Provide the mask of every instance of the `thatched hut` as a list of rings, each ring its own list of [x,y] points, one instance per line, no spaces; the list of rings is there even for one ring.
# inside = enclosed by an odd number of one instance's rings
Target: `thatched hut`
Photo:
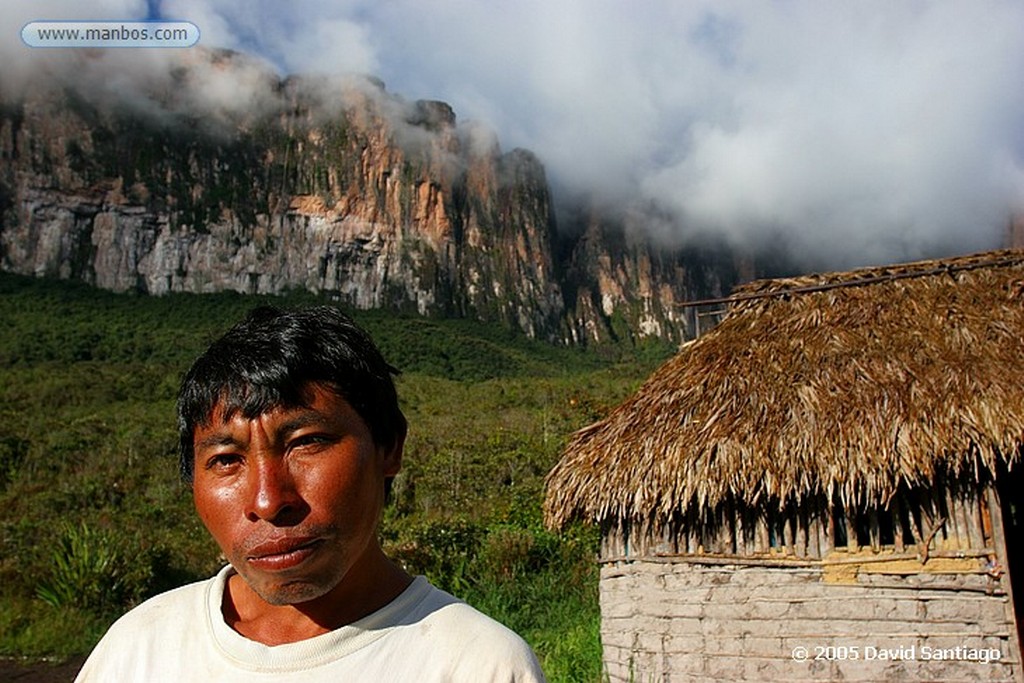
[[[545,514],[555,528],[577,517],[602,527],[600,595],[605,666],[610,681],[729,679],[733,680],[1022,680],[1019,614],[1024,613],[1021,514],[1024,429],[1024,251],[1001,251],[953,259],[748,284],[737,291],[722,322],[708,334],[687,344],[605,419],[577,433],[548,479]]]

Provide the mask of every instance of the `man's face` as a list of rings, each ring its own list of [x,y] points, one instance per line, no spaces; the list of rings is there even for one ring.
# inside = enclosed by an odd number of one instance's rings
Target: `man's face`
[[[343,398],[326,388],[310,385],[307,407],[273,410],[250,421],[237,414],[226,420],[221,405],[215,407],[210,425],[196,429],[193,495],[198,514],[238,574],[267,602],[276,605],[300,603],[319,598],[336,586],[359,561],[377,550],[376,530],[383,503],[383,478],[397,474],[401,458],[401,444],[389,450],[376,446],[365,422]]]

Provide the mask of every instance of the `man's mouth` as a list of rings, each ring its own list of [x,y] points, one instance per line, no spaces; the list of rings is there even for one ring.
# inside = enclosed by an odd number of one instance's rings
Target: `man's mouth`
[[[291,568],[300,564],[313,555],[322,543],[322,538],[290,538],[272,540],[261,543],[250,550],[245,557],[249,565],[260,569],[271,570],[282,570]]]

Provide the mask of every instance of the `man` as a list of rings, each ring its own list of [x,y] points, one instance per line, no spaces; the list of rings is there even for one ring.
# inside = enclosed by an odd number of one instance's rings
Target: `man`
[[[103,637],[79,674],[78,681],[302,681],[544,681],[533,652],[516,634],[420,578],[412,578],[385,556],[379,545],[377,530],[388,486],[400,467],[406,428],[388,365],[367,335],[337,309],[322,307],[286,312],[267,307],[256,309],[199,357],[184,378],[177,402],[182,476],[191,483],[196,510],[230,564],[211,579],[158,595],[123,616]]]

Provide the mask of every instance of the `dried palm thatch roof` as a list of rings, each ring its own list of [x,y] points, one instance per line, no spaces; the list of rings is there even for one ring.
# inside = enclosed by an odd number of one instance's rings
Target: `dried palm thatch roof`
[[[975,478],[992,475],[999,459],[1009,465],[1019,459],[1024,438],[1024,251],[1005,250],[966,257],[779,280],[757,281],[741,287],[724,320],[706,336],[685,345],[630,398],[602,420],[577,432],[548,478],[545,513],[548,524],[559,527],[575,516],[593,520],[656,520],[694,509],[706,509],[732,498],[750,505],[838,496],[844,501],[886,501],[900,485],[927,484],[938,471]]]

